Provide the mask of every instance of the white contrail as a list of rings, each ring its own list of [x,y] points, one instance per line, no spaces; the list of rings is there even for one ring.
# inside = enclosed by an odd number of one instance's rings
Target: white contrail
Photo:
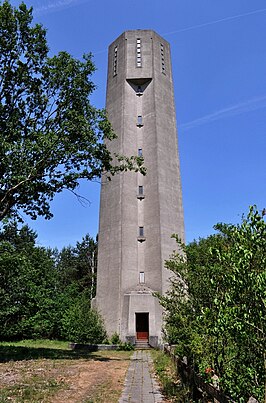
[[[199,28],[204,27],[222,22],[229,21],[235,19],[241,18],[247,16],[264,12],[266,12],[266,8],[262,8],[264,9],[260,9],[245,13],[227,17],[220,19],[208,22],[201,24],[195,25],[181,29],[169,32],[162,34],[163,36],[170,35],[196,29]]]
[[[186,123],[180,124],[178,129],[187,130],[215,121],[225,118],[231,117],[256,110],[261,109],[266,107],[266,96],[259,97],[253,98],[244,102],[229,106],[199,118]]]
[[[35,15],[40,15],[55,11],[76,5],[86,1],[87,0],[50,0],[43,2],[46,3],[36,7],[35,7],[33,11]]]

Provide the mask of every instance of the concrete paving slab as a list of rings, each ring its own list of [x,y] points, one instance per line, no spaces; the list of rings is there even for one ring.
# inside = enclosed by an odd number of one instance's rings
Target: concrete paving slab
[[[134,403],[155,403],[164,402],[164,399],[162,395],[158,384],[151,371],[152,359],[149,351],[145,350],[136,350],[131,358],[131,362],[126,376],[124,389],[121,398],[119,399],[119,403],[123,403],[127,402]]]

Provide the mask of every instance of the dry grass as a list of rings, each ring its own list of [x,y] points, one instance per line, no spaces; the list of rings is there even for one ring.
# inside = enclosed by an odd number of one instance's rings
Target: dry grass
[[[126,371],[128,367],[131,352],[117,351],[111,351],[92,353],[82,353],[74,352],[64,349],[54,349],[52,356],[54,357],[50,359],[52,347],[50,346],[45,357],[45,348],[38,349],[42,351],[33,351],[35,347],[23,347],[22,353],[18,347],[14,348],[13,357],[12,361],[12,346],[8,346],[8,350],[4,350],[4,354],[1,354],[4,346],[0,344],[1,361],[5,362],[0,363],[0,403],[14,402],[19,403],[25,402],[34,403],[40,402],[49,403],[107,403],[117,402],[122,392]],[[41,355],[33,360],[31,357],[36,355]],[[57,351],[58,355],[54,352]]]

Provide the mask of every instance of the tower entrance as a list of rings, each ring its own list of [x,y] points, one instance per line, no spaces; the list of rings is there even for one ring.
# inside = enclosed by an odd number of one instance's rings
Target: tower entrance
[[[139,340],[148,340],[149,338],[149,313],[136,313],[136,339]]]

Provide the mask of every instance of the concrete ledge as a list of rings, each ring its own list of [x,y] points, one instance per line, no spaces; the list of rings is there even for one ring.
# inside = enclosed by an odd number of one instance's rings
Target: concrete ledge
[[[86,344],[74,343],[70,343],[69,346],[72,350],[85,350],[93,352],[97,351],[112,350],[118,350],[120,346],[118,345],[99,344],[91,345],[93,344]]]
[[[149,345],[154,348],[158,348],[159,345],[158,340],[158,336],[149,336]]]

